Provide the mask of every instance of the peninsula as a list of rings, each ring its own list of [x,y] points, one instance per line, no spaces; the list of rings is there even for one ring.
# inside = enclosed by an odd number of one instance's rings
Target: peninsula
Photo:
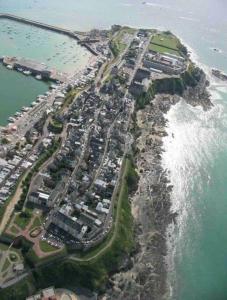
[[[175,220],[176,215],[171,213],[170,195],[172,188],[161,165],[162,137],[166,135],[165,128],[166,123],[165,114],[173,105],[182,99],[192,105],[201,105],[205,111],[212,106],[207,89],[208,84],[204,72],[191,61],[187,51],[178,38],[168,31],[162,32],[156,30],[131,28],[115,25],[109,30],[94,30],[83,34],[83,39],[78,37],[78,32],[63,30],[62,33],[72,35],[94,55],[92,61],[84,70],[51,85],[49,92],[37,98],[36,102],[30,107],[22,109],[21,115],[11,119],[9,125],[1,129],[0,160],[0,299],[37,299],[31,295],[42,289],[52,286],[59,288],[67,287],[78,295],[78,288],[85,288],[81,293],[89,299],[160,299],[167,294],[165,258],[166,252],[166,244],[165,239],[167,226]],[[0,15],[0,18],[7,18],[41,27],[48,30],[60,31],[60,28],[8,15]],[[24,66],[13,63],[12,68],[18,70]]]

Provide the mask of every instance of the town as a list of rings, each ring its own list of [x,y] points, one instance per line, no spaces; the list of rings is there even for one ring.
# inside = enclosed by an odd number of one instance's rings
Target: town
[[[187,70],[189,62],[183,50],[179,48],[179,42],[170,32],[162,33],[151,30],[135,29],[114,25],[110,32],[94,30],[88,34],[94,54],[90,64],[86,69],[71,76],[58,77],[55,83],[50,85],[50,90],[44,95],[38,95],[37,101],[10,119],[9,125],[1,129],[0,162],[0,202],[1,218],[0,231],[12,248],[18,237],[22,237],[30,243],[33,255],[41,259],[63,253],[67,257],[66,251],[70,248],[70,255],[78,250],[84,252],[101,244],[114,231],[116,208],[118,204],[118,193],[124,168],[124,162],[131,149],[133,138],[131,132],[132,116],[135,110],[136,99],[143,96],[148,92],[153,80],[161,78],[177,78]],[[8,262],[8,250],[1,251],[3,260],[0,266],[0,286],[6,287],[28,274],[29,268],[20,254],[17,264]],[[25,59],[6,58],[2,61],[8,67],[13,60],[15,69],[30,65],[29,75],[39,76],[41,72],[39,65]]]

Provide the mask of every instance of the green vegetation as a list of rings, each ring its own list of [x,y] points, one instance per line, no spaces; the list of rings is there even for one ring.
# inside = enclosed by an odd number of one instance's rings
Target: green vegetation
[[[12,233],[16,235],[20,232],[19,231],[17,227],[13,225],[13,226],[10,227],[11,234]]]
[[[4,251],[8,250],[9,246],[5,244],[1,243],[0,244],[0,250]]]
[[[110,48],[114,56],[116,57],[122,52],[126,49],[127,45],[127,42],[124,40],[128,37],[127,36],[132,34],[136,31],[134,29],[127,27],[122,27],[115,37],[111,40],[110,44]]]
[[[41,241],[39,242],[40,248],[43,252],[52,252],[57,250],[59,249],[55,247],[51,245],[50,245],[45,241]]]
[[[38,160],[34,166],[26,176],[26,177],[22,183],[23,191],[18,202],[15,206],[15,210],[17,211],[21,211],[23,209],[24,203],[26,199],[30,184],[33,176],[37,173],[44,162],[49,159],[58,148],[60,144],[60,138],[59,140],[55,140],[51,146],[47,148],[45,152],[40,156]]]
[[[201,79],[203,75],[203,71],[191,63],[186,71],[178,77],[174,77],[159,79],[154,80],[149,88],[148,92],[144,94],[136,99],[136,108],[138,109],[142,109],[148,104],[149,104],[156,94],[160,93],[175,94],[182,96],[187,87],[195,87]]]
[[[168,53],[176,55],[186,55],[187,53],[187,49],[181,43],[179,39],[170,32],[168,31],[160,33],[159,33],[153,36],[153,37],[150,43],[149,49],[156,52],[163,53]]]
[[[53,263],[51,262],[61,260],[66,256],[67,252],[65,248],[64,247],[61,251],[50,253],[49,254],[49,255],[43,258],[38,257],[35,252],[31,247],[29,250],[29,251],[26,252],[25,257],[26,262],[32,267],[36,266],[37,267],[38,265],[42,265],[48,262],[49,263]]]
[[[18,260],[18,256],[16,254],[11,252],[9,256],[11,262],[16,262]]]
[[[41,267],[34,272],[34,278],[39,287],[45,286],[45,282],[56,285],[54,286],[79,285],[92,289],[101,289],[106,283],[108,279],[109,273],[117,271],[125,257],[130,254],[133,249],[133,222],[129,200],[128,198],[129,192],[135,188],[137,180],[137,176],[131,159],[127,158],[124,164],[124,173],[122,177],[120,190],[117,196],[118,206],[116,201],[115,208],[115,216],[116,222],[112,238],[103,244],[98,246],[97,248],[84,255],[80,255],[79,259],[75,258],[63,260],[57,264],[45,266]]]
[[[157,80],[154,81],[154,85],[153,87],[157,94],[158,93],[162,93],[177,94],[182,96],[187,87],[195,87],[198,83],[203,75],[203,71],[191,63],[187,71],[182,74],[179,78],[168,78]]]
[[[32,215],[30,211],[31,210],[26,209],[25,211],[17,214],[14,220],[14,223],[23,230],[25,229],[30,222]]]
[[[77,88],[75,89],[71,89],[67,94],[65,98],[65,100],[61,108],[60,107],[60,111],[61,111],[67,107],[69,107],[69,106],[73,101],[76,96],[77,96],[80,91],[81,90]]]
[[[34,282],[32,281],[32,277],[27,277],[25,278],[14,285],[7,288],[3,289],[0,290],[0,299],[3,300],[23,300],[29,295],[35,292],[34,286]]]
[[[63,128],[63,122],[59,120],[59,119],[54,116],[53,116],[48,126],[48,129],[52,132],[56,134],[58,134],[62,132]]]
[[[10,262],[8,258],[6,258],[1,271],[2,272],[6,271],[9,267],[11,263]]]
[[[41,217],[35,217],[31,226],[30,229],[31,230],[35,229],[36,227],[40,227],[42,224]]]
[[[4,138],[1,139],[1,143],[4,144],[8,144],[9,142],[9,140],[8,139],[4,137]]]
[[[125,258],[134,250],[133,235],[133,220],[131,215],[131,211],[129,199],[129,193],[136,188],[137,180],[137,175],[131,157],[127,157],[123,164],[123,172],[121,176],[121,185],[116,197],[114,211],[114,217],[115,221],[113,229],[110,236],[100,245],[86,254],[81,255],[71,259],[67,258],[64,251],[59,255],[53,254],[50,258],[44,259],[38,259],[31,247],[32,245],[22,243],[23,252],[27,263],[31,265],[43,263],[33,271],[33,280],[24,280],[10,288],[0,292],[1,299],[15,299],[14,296],[17,295],[17,299],[23,299],[28,295],[31,290],[38,289],[46,286],[47,281],[49,285],[53,284],[57,287],[80,285],[92,289],[97,289],[102,290],[108,279],[110,273],[117,271]],[[53,251],[53,247],[44,242],[41,242],[41,249],[44,251]],[[42,264],[47,261],[49,264]]]
[[[167,53],[177,55],[179,56],[179,51],[172,49],[168,48],[155,44],[151,43],[149,47],[149,50],[154,51],[160,53]]]

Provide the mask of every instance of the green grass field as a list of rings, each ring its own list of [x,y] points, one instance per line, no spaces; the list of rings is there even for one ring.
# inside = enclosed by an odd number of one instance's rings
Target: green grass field
[[[10,262],[8,258],[7,257],[4,263],[1,271],[3,272],[7,270],[9,267],[11,263]]]
[[[14,223],[17,225],[23,230],[26,228],[29,223],[31,219],[31,215],[26,217],[25,217],[24,217],[21,213],[17,214],[15,218]]]
[[[154,35],[151,41],[149,48],[150,50],[162,53],[168,53],[176,55],[180,55],[179,50],[180,43],[178,39],[174,35],[170,34],[160,33],[162,34],[158,34]]]
[[[13,225],[13,226],[10,227],[11,234],[12,232],[15,236],[16,235],[20,232],[19,231],[17,227]]]
[[[32,224],[29,229],[32,230],[37,227],[40,227],[42,223],[40,222],[42,222],[41,217],[35,217]]]
[[[55,247],[50,245],[46,242],[45,241],[41,241],[39,242],[40,246],[40,249],[44,252],[52,252],[57,250],[59,249]]]

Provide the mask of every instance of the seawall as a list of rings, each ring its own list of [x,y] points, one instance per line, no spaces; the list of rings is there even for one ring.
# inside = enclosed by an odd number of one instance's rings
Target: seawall
[[[94,55],[98,55],[95,50],[92,49],[88,44],[83,42],[83,40],[80,40],[87,34],[84,32],[74,31],[63,28],[56,26],[47,24],[37,21],[32,20],[18,16],[10,14],[0,14],[0,19],[6,19],[10,20],[29,25],[34,26],[47,30],[66,35],[74,39],[76,39],[81,46],[83,46]]]

